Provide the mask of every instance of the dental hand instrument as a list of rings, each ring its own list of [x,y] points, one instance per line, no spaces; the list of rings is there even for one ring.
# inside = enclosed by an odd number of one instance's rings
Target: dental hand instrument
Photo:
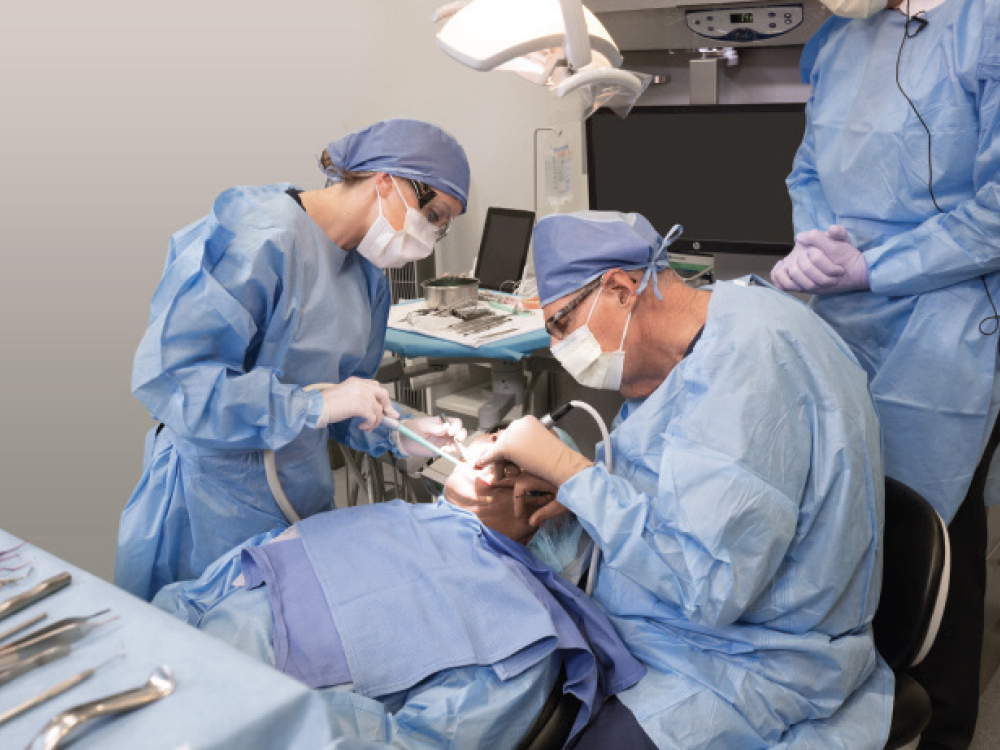
[[[163,664],[155,670],[145,684],[137,688],[104,697],[69,709],[52,718],[30,744],[26,750],[55,750],[66,745],[64,741],[81,727],[97,718],[134,710],[159,700],[169,695],[173,691],[175,684],[170,668]]]
[[[53,662],[69,655],[72,649],[67,645],[59,645],[48,649],[27,658],[20,660],[0,671],[0,687],[25,674],[37,668]]]
[[[47,617],[47,613],[42,613],[30,619],[1,633],[0,634],[0,642],[2,642],[22,631],[36,624]]]
[[[53,698],[58,696],[87,680],[101,668],[110,662],[124,655],[119,654],[91,668],[83,671],[57,684],[34,697],[0,714],[0,726],[9,721]]]
[[[431,443],[418,434],[399,422],[399,420],[389,417],[384,417],[382,423],[431,451],[439,456],[448,460],[457,465],[461,463],[459,459],[446,452],[439,447]]]
[[[25,655],[32,654],[55,645],[69,645],[81,639],[100,626],[117,619],[117,616],[98,622],[90,622],[94,618],[105,614],[110,610],[106,609],[89,616],[66,618],[32,632],[0,648],[0,669],[25,657]]]
[[[67,571],[58,574],[46,580],[31,589],[4,601],[0,605],[0,621],[24,609],[69,585],[72,579],[71,574]]]
[[[504,329],[483,335],[475,339],[475,343],[479,343],[496,338],[500,336],[508,335],[517,331],[517,328],[504,328]]]

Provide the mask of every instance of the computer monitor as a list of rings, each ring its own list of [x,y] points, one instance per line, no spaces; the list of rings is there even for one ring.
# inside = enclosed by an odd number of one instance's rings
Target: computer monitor
[[[522,278],[531,238],[535,214],[530,211],[488,207],[475,273],[480,282],[480,289],[511,292],[515,284]]]
[[[676,223],[683,225],[684,233],[671,249],[680,252],[786,255],[794,243],[791,203],[785,183],[805,129],[804,104],[635,107],[624,120],[608,110],[597,111],[587,122],[587,142],[590,209],[641,212],[662,236]]]

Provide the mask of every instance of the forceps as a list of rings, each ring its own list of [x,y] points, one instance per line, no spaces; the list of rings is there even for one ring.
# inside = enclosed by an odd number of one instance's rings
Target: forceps
[[[105,614],[110,610],[106,609],[88,616],[66,618],[31,632],[20,638],[0,647],[0,670],[4,670],[43,650],[56,646],[68,646],[81,639],[98,627],[118,618],[114,617],[98,622],[90,622],[96,617]]]
[[[70,649],[68,645],[59,645],[47,649],[33,655],[17,661],[0,672],[0,687],[33,670],[69,655]]]
[[[82,726],[97,718],[133,710],[149,704],[169,695],[173,691],[175,684],[173,676],[169,668],[165,664],[156,669],[145,684],[137,688],[108,696],[69,709],[52,718],[30,744],[26,750],[54,750],[65,745],[64,740]]]

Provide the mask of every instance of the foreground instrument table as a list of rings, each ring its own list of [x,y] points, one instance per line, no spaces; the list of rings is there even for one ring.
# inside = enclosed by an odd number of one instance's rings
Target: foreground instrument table
[[[332,742],[330,715],[319,693],[177,620],[117,588],[29,544],[20,549],[21,560],[33,560],[34,572],[27,580],[0,588],[0,602],[62,571],[69,571],[74,579],[68,587],[0,623],[0,633],[44,612],[49,616],[35,627],[46,625],[66,617],[89,615],[106,608],[119,617],[78,642],[69,656],[39,668],[0,688],[0,713],[31,698],[54,685],[117,654],[123,654],[80,685],[0,727],[0,748],[19,750],[25,747],[52,716],[73,706],[143,684],[158,665],[167,664],[177,683],[172,695],[132,713],[104,721],[83,733],[71,746],[76,749],[140,748],[177,750],[303,748],[321,748]],[[0,551],[13,547],[21,541],[0,529]]]

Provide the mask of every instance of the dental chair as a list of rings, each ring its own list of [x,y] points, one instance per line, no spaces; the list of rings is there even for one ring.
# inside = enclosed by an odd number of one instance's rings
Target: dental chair
[[[560,750],[568,737],[577,716],[581,703],[574,695],[562,692],[566,677],[565,668],[562,668],[550,693],[537,719],[521,743],[517,746],[517,750]]]
[[[931,717],[931,704],[927,693],[908,673],[909,669],[919,664],[929,651],[937,634],[947,597],[950,577],[950,551],[947,530],[942,518],[921,495],[897,480],[886,477],[885,517],[881,598],[873,622],[875,645],[895,675],[895,695],[887,750],[905,747],[918,738]]]

